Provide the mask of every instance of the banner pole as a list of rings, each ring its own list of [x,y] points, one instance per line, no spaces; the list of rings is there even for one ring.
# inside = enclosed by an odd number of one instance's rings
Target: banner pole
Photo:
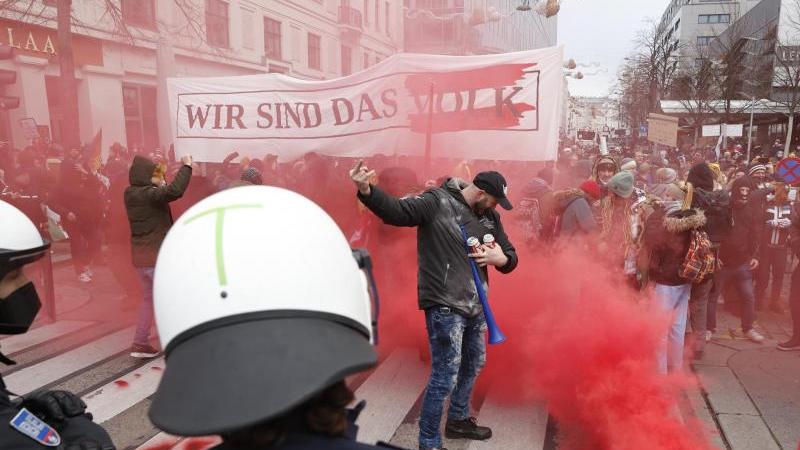
[[[431,175],[431,156],[432,134],[432,121],[434,97],[434,85],[431,81],[429,93],[428,117],[426,133],[425,153],[424,160],[424,174],[426,181]]]

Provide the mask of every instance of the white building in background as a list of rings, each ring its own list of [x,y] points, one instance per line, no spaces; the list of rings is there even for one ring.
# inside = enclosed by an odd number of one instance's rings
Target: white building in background
[[[72,12],[80,26],[73,24],[73,45],[78,83],[81,140],[88,143],[98,130],[102,129],[104,151],[115,140],[129,146],[138,143],[147,148],[169,144],[168,123],[158,118],[166,100],[158,87],[160,75],[193,77],[239,75],[278,72],[306,79],[322,79],[343,76],[374,64],[403,49],[402,3],[398,0],[189,0],[183,2],[147,0],[110,0],[118,9],[118,21],[109,11],[106,0],[75,0]],[[0,112],[0,140],[10,140],[18,148],[28,143],[18,120],[33,117],[42,132],[59,142],[63,117],[60,102],[55,0],[21,0],[4,3],[0,16],[0,44],[13,45],[17,50],[13,60],[0,61],[0,69],[17,70],[17,83],[6,88],[6,94],[20,97],[20,108]]]
[[[670,0],[666,10],[662,16],[657,29],[657,35],[665,51],[665,56],[677,71],[681,65],[694,63],[699,54],[702,54],[711,42],[732,24],[753,7],[758,4],[760,0]]]
[[[405,44],[406,52],[460,55],[499,53],[550,47],[557,45],[557,15],[547,18],[534,11],[519,11],[515,8],[522,3],[514,0],[404,0]]]

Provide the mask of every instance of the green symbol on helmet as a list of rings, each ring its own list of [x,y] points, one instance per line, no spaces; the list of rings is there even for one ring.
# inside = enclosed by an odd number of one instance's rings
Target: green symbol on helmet
[[[221,286],[227,285],[227,279],[224,262],[223,243],[223,231],[225,212],[230,210],[239,209],[262,208],[264,205],[256,204],[240,204],[215,208],[199,213],[185,221],[183,225],[187,225],[199,218],[216,213],[215,241],[216,261],[219,282]]]

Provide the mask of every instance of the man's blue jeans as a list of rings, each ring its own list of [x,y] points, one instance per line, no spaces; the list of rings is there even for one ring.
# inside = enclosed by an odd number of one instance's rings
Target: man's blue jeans
[[[442,447],[440,426],[446,396],[451,395],[447,420],[463,420],[470,416],[470,399],[475,381],[486,360],[486,350],[485,335],[487,327],[483,313],[473,318],[466,318],[447,307],[438,306],[429,308],[425,311],[432,365],[432,372],[424,395],[420,419],[420,432],[419,443],[421,448],[438,448]]]
[[[154,267],[145,268],[137,267],[136,270],[140,280],[142,288],[143,296],[142,302],[140,306],[139,319],[134,338],[134,344],[143,345],[148,345],[149,341],[150,333],[154,320],[153,297],[153,289]]]
[[[736,267],[723,267],[720,276],[720,282],[723,292],[731,282],[741,300],[741,323],[742,331],[746,333],[753,328],[753,323],[755,319],[755,301],[753,281],[753,274],[747,263]]]

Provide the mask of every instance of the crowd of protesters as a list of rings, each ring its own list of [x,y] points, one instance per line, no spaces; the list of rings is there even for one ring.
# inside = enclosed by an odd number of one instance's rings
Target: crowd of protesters
[[[768,310],[782,315],[788,299],[794,326],[792,339],[778,344],[780,350],[800,350],[800,270],[795,268],[788,297],[783,294],[784,276],[795,253],[800,251],[800,210],[795,204],[796,190],[778,175],[777,165],[784,157],[784,146],[778,141],[770,148],[754,148],[750,160],[743,145],[732,143],[728,148],[682,149],[616,147],[600,155],[599,148],[564,147],[560,150],[555,179],[536,178],[528,182],[518,217],[525,227],[527,243],[533,248],[550,248],[553,252],[566,243],[581,245],[608,261],[623,282],[635,289],[651,289],[658,306],[671,314],[672,324],[664,338],[658,366],[664,371],[681,369],[686,336],[691,329],[694,357],[702,357],[705,345],[718,331],[762,344],[764,337],[757,328],[756,311]],[[741,329],[717,330],[717,304],[722,301],[741,319]]]
[[[412,168],[420,165],[409,157],[375,155],[368,162],[378,173],[374,182],[392,195],[403,196],[441,185],[449,176],[469,180],[480,170],[499,170],[520,189],[516,195],[515,224],[522,229],[525,242],[534,251],[554,251],[566,243],[582,245],[607,261],[633,290],[652,286],[662,308],[676,313],[660,362],[663,371],[681,365],[685,330],[692,329],[695,355],[702,355],[705,344],[717,331],[716,310],[720,298],[741,317],[741,328],[734,334],[758,343],[765,339],[756,327],[756,311],[767,309],[783,314],[787,299],[782,293],[784,277],[794,250],[800,251],[800,211],[794,205],[796,192],[775,174],[776,163],[784,158],[784,147],[777,141],[772,148],[755,148],[749,162],[743,145],[733,143],[725,149],[680,149],[648,146],[614,148],[602,155],[598,148],[561,147],[556,164],[522,164],[513,162],[436,160],[426,179]],[[63,232],[69,242],[75,274],[81,282],[91,283],[97,263],[107,264],[125,290],[131,307],[139,304],[148,285],[142,282],[152,264],[130,262],[143,257],[130,233],[138,226],[125,202],[125,191],[137,184],[169,187],[187,161],[177,161],[173,151],[112,144],[101,161],[97,150],[86,147],[66,150],[45,140],[37,140],[23,149],[0,148],[0,196],[21,208],[45,232]],[[194,163],[189,182],[169,198],[168,220],[159,232],[162,239],[173,219],[197,202],[220,190],[248,184],[277,186],[297,191],[321,205],[349,235],[352,245],[369,247],[376,253],[383,251],[377,241],[390,242],[409,231],[384,227],[354,201],[345,181],[353,161],[309,152],[295,161],[279,161],[275,154],[252,160],[233,151],[220,163]],[[800,350],[800,271],[795,270],[789,297],[794,325],[793,339],[778,346],[784,350]],[[700,274],[687,275],[687,263],[700,264]],[[136,159],[144,171],[135,182],[132,168]],[[713,255],[712,268],[701,266],[709,248]],[[148,334],[144,330],[136,335],[141,349]],[[388,277],[387,283],[398,282],[398,277]]]

